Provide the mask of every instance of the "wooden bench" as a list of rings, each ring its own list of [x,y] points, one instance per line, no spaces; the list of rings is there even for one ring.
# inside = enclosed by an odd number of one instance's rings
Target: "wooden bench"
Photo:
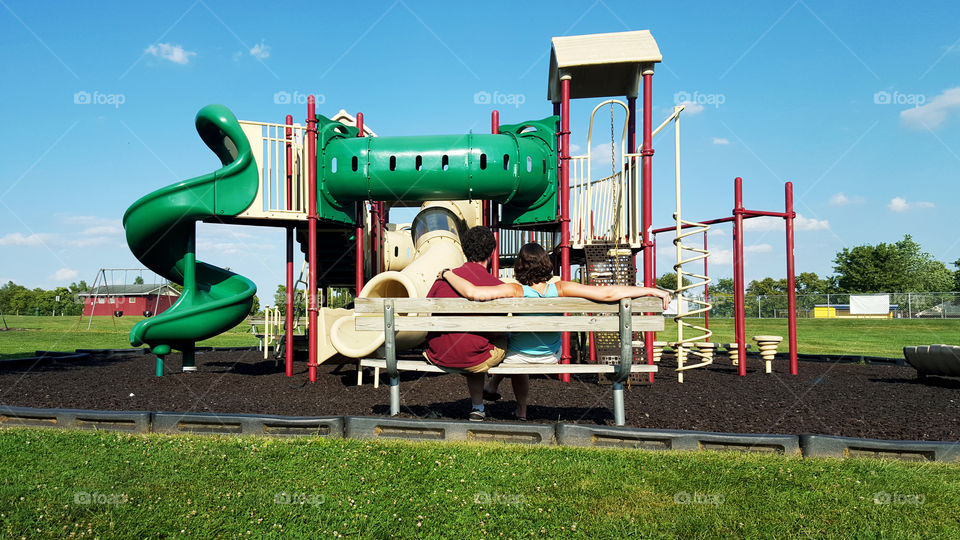
[[[390,415],[398,415],[400,410],[399,371],[412,371],[464,373],[460,370],[443,368],[422,360],[397,360],[396,332],[413,331],[490,333],[505,332],[620,332],[621,360],[619,365],[586,364],[502,365],[490,369],[487,373],[504,375],[523,374],[603,373],[613,376],[614,413],[616,425],[624,425],[623,384],[631,372],[656,372],[658,367],[644,364],[632,364],[633,350],[632,332],[662,331],[664,326],[661,301],[656,298],[623,299],[618,303],[601,303],[579,298],[512,298],[475,302],[461,298],[428,299],[374,298],[356,298],[355,303],[356,329],[364,331],[384,331],[385,359],[360,359],[360,368],[369,367],[386,370],[390,381]],[[655,313],[651,315],[634,315],[633,312]],[[518,317],[512,314],[532,314]],[[563,318],[557,314],[569,314]]]

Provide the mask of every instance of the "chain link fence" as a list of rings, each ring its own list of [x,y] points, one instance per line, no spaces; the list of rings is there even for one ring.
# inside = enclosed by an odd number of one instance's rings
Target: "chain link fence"
[[[960,292],[901,292],[877,294],[889,294],[892,318],[960,318]],[[817,316],[825,316],[829,311],[824,308],[832,307],[835,316],[843,316],[849,312],[850,294],[796,294],[796,301],[797,318],[813,318]],[[745,295],[745,317],[750,318],[787,318],[787,295]],[[710,318],[734,318],[734,299],[732,294],[715,293],[711,291],[708,300],[714,305],[710,313]],[[818,313],[817,306],[821,308]]]

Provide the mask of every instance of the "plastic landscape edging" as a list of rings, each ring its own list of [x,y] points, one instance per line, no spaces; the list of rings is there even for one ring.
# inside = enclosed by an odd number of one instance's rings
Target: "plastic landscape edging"
[[[810,458],[871,458],[945,462],[960,462],[960,442],[938,441],[898,441],[811,434],[751,434],[617,427],[564,423],[549,424],[529,423],[473,422],[453,420],[352,416],[297,417],[274,415],[128,411],[110,411],[0,406],[0,428],[43,428],[93,430],[135,433],[146,432],[221,435],[293,436],[314,436],[340,438],[423,441],[488,442],[539,445],[584,446],[602,448],[628,448],[652,450],[699,451],[731,451],[772,454]]]

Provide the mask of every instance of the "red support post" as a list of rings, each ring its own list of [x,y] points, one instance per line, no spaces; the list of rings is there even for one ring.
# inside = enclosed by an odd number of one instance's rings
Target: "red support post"
[[[786,240],[787,291],[788,297],[788,335],[790,362],[790,372],[792,376],[798,374],[796,312],[796,294],[794,256],[794,224],[795,214],[793,204],[793,182],[786,182],[785,186]]]
[[[643,100],[643,119],[642,123],[643,139],[641,151],[642,169],[641,201],[642,207],[642,230],[643,268],[644,269],[643,284],[647,287],[653,286],[654,274],[653,267],[655,256],[650,234],[652,215],[652,157],[654,153],[652,145],[652,68],[646,68],[642,74]],[[654,336],[653,332],[645,332],[643,341],[648,365],[654,365],[653,348]],[[649,373],[649,382],[654,383],[654,373]]]
[[[636,148],[636,97],[627,97],[628,124],[627,127],[627,153],[634,153]],[[637,274],[637,257],[636,252],[631,252],[631,262],[633,273],[633,284],[638,283]],[[630,158],[630,170],[635,172],[636,162],[635,158]],[[626,197],[630,205],[634,205],[639,201],[630,200],[637,195],[632,193],[631,197]],[[633,239],[628,238],[627,243]],[[634,209],[639,210],[635,205]]]
[[[560,268],[561,280],[570,280],[570,228],[569,205],[569,152],[570,88],[571,80],[569,76],[562,76],[561,81],[560,172],[560,227],[561,231],[560,248]],[[562,335],[561,364],[569,364],[571,359],[570,344],[570,333],[565,331]],[[563,374],[560,379],[564,382],[570,382],[570,374]]]
[[[499,278],[499,252],[500,242],[499,213],[498,204],[493,201],[489,201],[489,227],[492,229],[495,240],[495,245],[491,260],[491,273],[494,277]],[[491,134],[499,134],[499,110],[493,110],[491,114]]]
[[[293,374],[293,342],[294,282],[293,278],[294,270],[294,227],[289,225],[286,229],[286,298],[285,321],[285,374],[290,378]],[[292,129],[293,119],[292,115],[287,115],[285,119],[286,126],[285,130],[286,152],[285,168],[286,172],[286,210],[292,210],[292,172],[293,166]]]
[[[356,275],[356,294],[358,295],[362,288],[364,275],[363,260],[363,227],[362,216],[365,205],[361,202],[358,206],[358,225],[356,229],[356,236],[357,238],[356,247],[357,252],[356,261],[357,270]],[[378,242],[379,216],[380,205],[375,201],[369,201],[370,223],[370,249],[376,263],[380,255]],[[364,116],[362,112],[357,112],[355,123],[358,130],[357,138],[364,138]],[[372,271],[376,272],[379,268],[373,268],[372,264]]]
[[[738,376],[746,376],[746,345],[744,292],[743,223],[742,179],[738,176],[735,180],[735,198],[733,236],[734,282],[735,330],[735,339],[738,349]]]
[[[315,96],[309,95],[307,105],[307,133],[308,157],[308,261],[309,269],[308,288],[308,310],[309,314],[308,337],[308,377],[310,382],[316,382],[318,353],[317,346],[318,342],[317,271],[317,226],[319,218],[317,212],[317,152],[316,148],[317,134],[315,103]]]

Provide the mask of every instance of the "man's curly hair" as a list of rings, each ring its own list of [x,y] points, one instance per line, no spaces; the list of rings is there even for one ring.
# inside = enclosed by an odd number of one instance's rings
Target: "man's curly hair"
[[[496,241],[492,232],[489,228],[482,226],[475,226],[467,231],[461,238],[461,244],[464,254],[469,262],[474,262],[478,263],[487,260],[492,254],[496,246]]]
[[[526,243],[520,250],[517,256],[514,267],[514,277],[521,284],[530,286],[536,283],[541,283],[549,281],[553,276],[553,265],[550,257],[542,246],[537,243]]]

